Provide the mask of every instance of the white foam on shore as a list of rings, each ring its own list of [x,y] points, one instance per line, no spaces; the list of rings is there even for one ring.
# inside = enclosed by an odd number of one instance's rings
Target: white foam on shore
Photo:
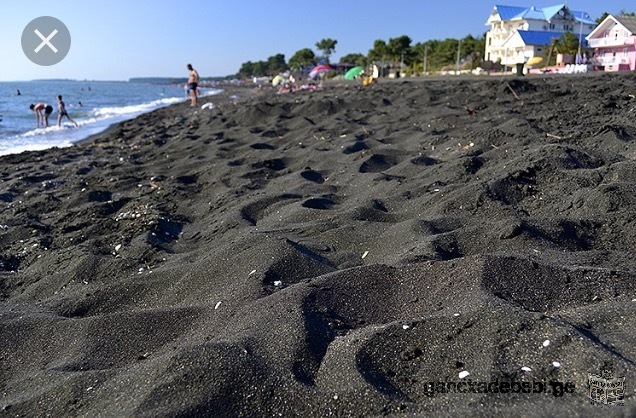
[[[153,101],[136,105],[132,105],[119,107],[104,107],[95,109],[91,112],[94,117],[98,119],[122,116],[134,114],[136,115],[150,111],[160,107],[181,102],[182,102],[186,99],[174,97],[176,98],[166,98]]]
[[[0,143],[0,155],[16,154],[26,151],[35,151],[58,147],[68,147],[80,141],[105,130],[113,124],[122,122],[159,108],[189,100],[184,97],[170,97],[139,104],[116,107],[100,107],[88,112],[88,117],[76,119],[77,127],[65,119],[62,126],[58,127],[56,113],[52,114],[49,120],[50,126],[46,128],[37,128],[24,133],[3,139]],[[219,94],[222,90],[212,89],[206,89],[201,97]]]

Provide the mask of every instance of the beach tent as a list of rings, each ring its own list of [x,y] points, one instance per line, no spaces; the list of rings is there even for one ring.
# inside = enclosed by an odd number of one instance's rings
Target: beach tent
[[[326,73],[333,71],[333,68],[330,66],[325,64],[321,64],[316,66],[310,71],[309,75],[312,79],[315,78],[320,75],[324,75]]]
[[[359,75],[364,71],[364,67],[360,66],[357,66],[352,68],[344,75],[345,80],[346,79],[353,79]]]
[[[272,86],[274,86],[274,87],[280,84],[284,81],[283,77],[280,75],[276,75],[272,80]]]

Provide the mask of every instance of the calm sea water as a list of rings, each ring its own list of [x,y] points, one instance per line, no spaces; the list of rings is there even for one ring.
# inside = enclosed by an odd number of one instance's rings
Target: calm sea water
[[[0,82],[0,156],[25,151],[67,146],[104,130],[112,124],[126,120],[160,107],[186,100],[183,87],[142,83],[86,81],[31,81],[27,82]],[[49,128],[36,128],[35,113],[28,108],[30,104],[41,102],[53,106],[54,110],[49,119]],[[64,117],[61,127],[57,127],[57,95],[62,95],[70,117],[79,124],[77,128]],[[202,91],[204,95],[217,93],[219,90]],[[21,95],[16,95],[19,88]]]

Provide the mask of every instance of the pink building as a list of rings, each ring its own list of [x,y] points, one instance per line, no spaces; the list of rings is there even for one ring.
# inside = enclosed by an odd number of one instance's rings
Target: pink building
[[[608,15],[586,38],[590,47],[594,49],[594,56],[591,63],[602,70],[607,71],[636,70],[636,16],[612,15]]]

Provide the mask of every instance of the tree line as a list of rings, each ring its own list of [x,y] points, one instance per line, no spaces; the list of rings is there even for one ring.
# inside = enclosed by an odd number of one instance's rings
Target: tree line
[[[399,69],[407,74],[439,71],[445,69],[455,69],[458,63],[461,69],[474,69],[481,66],[485,49],[486,33],[476,38],[471,35],[458,39],[431,40],[414,44],[411,38],[405,35],[386,40],[376,39],[367,54],[353,53],[342,56],[339,62],[353,66],[366,66],[372,63],[379,65],[383,69]],[[336,50],[337,40],[326,37],[315,44],[316,52],[310,48],[304,48],[294,53],[288,61],[283,54],[276,54],[263,61],[254,62],[250,61],[243,63],[237,75],[240,78],[272,76],[288,71],[305,71],[320,63],[330,63],[330,56]],[[559,38],[553,40],[551,47],[555,52],[567,54],[576,54],[579,46],[579,37],[571,32],[567,32]],[[595,21],[599,23],[609,14],[605,13]],[[634,12],[621,11],[621,14],[635,16]],[[547,61],[542,65],[550,65]]]
[[[460,40],[450,38],[443,40],[431,40],[414,44],[410,37],[404,35],[396,38],[391,38],[387,41],[379,39],[373,42],[373,46],[366,54],[358,53],[351,53],[341,57],[340,62],[354,66],[365,66],[371,63],[377,64],[384,68],[400,68],[407,73],[422,72],[426,61],[427,71],[435,71],[447,66],[452,66],[456,64],[459,46],[461,68],[476,68],[480,64],[485,46],[485,36],[477,38],[469,35]],[[309,69],[320,63],[330,63],[330,56],[336,50],[337,40],[327,38],[315,43],[317,53],[309,48],[304,48],[294,53],[288,61],[283,53],[271,56],[265,60],[254,62],[250,61],[243,63],[237,75],[240,78],[271,76],[287,71],[301,71]]]

